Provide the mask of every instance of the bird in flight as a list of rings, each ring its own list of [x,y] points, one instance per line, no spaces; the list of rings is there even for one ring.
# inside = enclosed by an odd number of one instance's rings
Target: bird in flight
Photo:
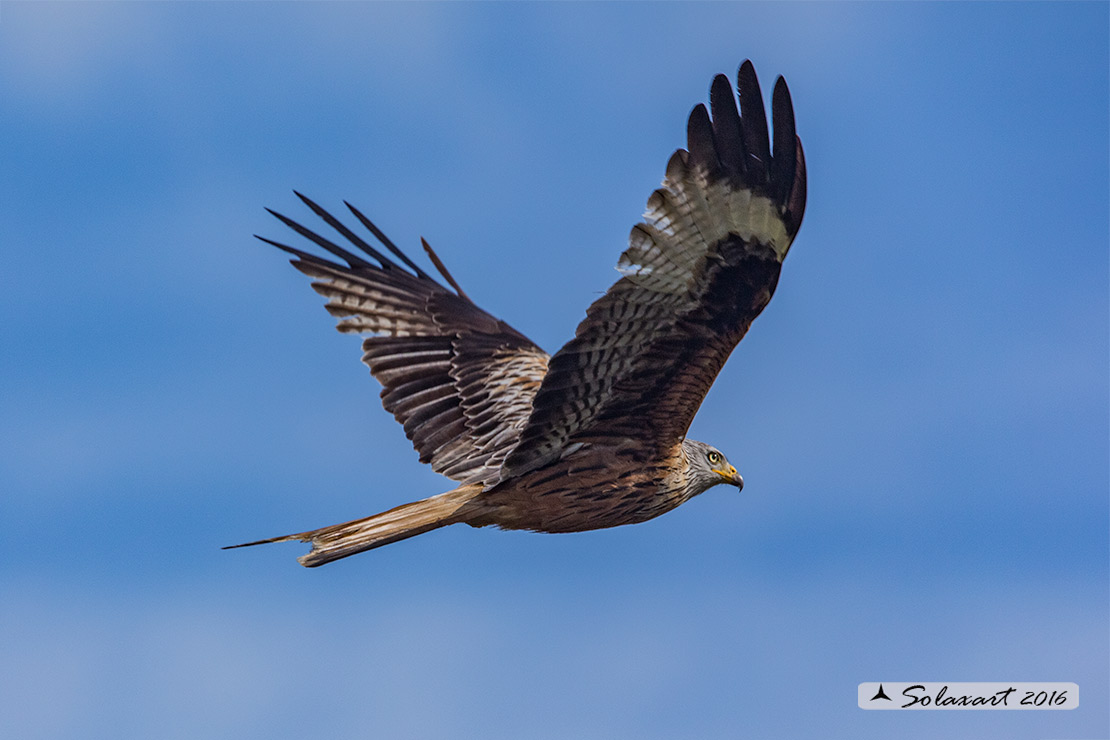
[[[709,110],[699,103],[688,117],[687,148],[677,150],[668,161],[662,186],[650,195],[642,222],[635,225],[616,269],[623,275],[588,309],[573,338],[552,356],[471,301],[425,241],[424,248],[446,286],[417,266],[353,205],[348,210],[392,256],[385,254],[311,200],[297,196],[349,245],[345,247],[271,210],[282,223],[338,260],[330,259],[262,237],[257,237],[294,256],[290,263],[309,277],[342,331],[364,335],[362,358],[381,385],[383,406],[400,422],[423,462],[459,484],[454,489],[362,519],[231,547],[300,540],[313,546],[299,561],[310,568],[456,523],[553,533],[583,531],[643,522],[671,510],[717,484],[743,486],[741,475],[717,447],[685,438],[693,417],[730,353],[772,297],[784,259],[799,228],[807,199],[805,166],[788,87],[779,76],[771,100],[773,143],[755,70],[748,60],[738,70],[736,96],[726,75],[717,75],[711,85]]]

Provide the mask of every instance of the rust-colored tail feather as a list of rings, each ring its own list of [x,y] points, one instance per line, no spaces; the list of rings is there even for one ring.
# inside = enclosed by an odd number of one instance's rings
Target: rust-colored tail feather
[[[402,505],[376,515],[305,532],[261,540],[222,548],[229,549],[285,541],[303,541],[312,543],[312,551],[297,559],[306,567],[314,567],[427,532],[447,525],[467,521],[471,514],[467,507],[484,488],[480,485],[467,485],[426,499]]]

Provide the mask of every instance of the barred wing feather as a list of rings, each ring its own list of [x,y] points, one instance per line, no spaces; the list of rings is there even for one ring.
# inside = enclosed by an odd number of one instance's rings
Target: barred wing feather
[[[363,360],[383,387],[381,395],[384,407],[401,423],[422,460],[438,472],[462,483],[496,483],[504,457],[512,450],[531,411],[533,398],[547,369],[548,355],[523,335],[477,306],[460,289],[428,247],[429,253],[454,291],[440,284],[400,252],[369,220],[348,204],[354,214],[405,266],[398,264],[362,239],[315,203],[297,193],[312,210],[373,261],[373,263],[278,213],[273,214],[296,232],[342,260],[342,264],[268,239],[259,238],[294,255],[293,266],[313,279],[312,287],[327,299],[326,309],[338,319],[338,331],[370,335],[363,342]]]

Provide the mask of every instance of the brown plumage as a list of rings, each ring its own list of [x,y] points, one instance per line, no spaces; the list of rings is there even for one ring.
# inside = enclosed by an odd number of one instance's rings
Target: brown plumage
[[[772,98],[773,149],[755,69],[746,61],[738,72],[739,111],[728,78],[718,74],[710,88],[711,113],[699,104],[688,118],[688,148],[671,156],[663,184],[649,199],[644,221],[634,227],[617,267],[623,276],[587,310],[574,338],[551,358],[526,337],[472,303],[425,242],[423,247],[450,288],[443,286],[409,259],[352,205],[347,208],[401,264],[376,249],[312,201],[297,194],[311,209],[372,262],[281,215],[280,221],[347,264],[338,263],[268,239],[263,240],[296,256],[291,264],[310,277],[342,331],[365,334],[363,359],[382,386],[383,405],[401,423],[423,462],[460,483],[459,488],[360,520],[253,543],[299,540],[313,543],[302,564],[314,566],[454,523],[549,532],[573,532],[641,522],[666,512],[721,482],[742,487],[742,478],[717,449],[685,437],[693,417],[728,356],[773,295],[784,259],[802,220],[806,194],[805,165],[786,82],[779,77]]]

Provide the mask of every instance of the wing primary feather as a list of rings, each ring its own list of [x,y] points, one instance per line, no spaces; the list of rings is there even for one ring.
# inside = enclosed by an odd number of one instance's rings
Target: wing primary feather
[[[455,290],[459,296],[469,301],[471,300],[467,294],[462,289],[449,272],[444,264],[425,239],[421,236],[421,241],[423,248],[435,267],[446,280]]]
[[[265,209],[287,226],[302,236],[310,240],[334,255],[346,261],[352,266],[375,268],[373,264],[341,247],[298,223],[271,209]]]
[[[748,156],[746,171],[751,179],[764,186],[768,181],[768,167],[771,155],[765,109],[757,76],[750,60],[746,60],[738,70],[738,93],[740,105],[740,113],[746,152]]]
[[[712,172],[720,166],[714,142],[713,129],[709,114],[704,105],[699,103],[692,111],[688,119],[687,130],[688,147],[691,164],[699,165]]]
[[[743,175],[746,157],[741,130],[741,121],[732,87],[727,77],[719,73],[712,82],[710,93],[710,100],[714,138],[721,163],[727,169],[734,170]]]
[[[370,245],[360,237],[349,229],[331,214],[309,198],[294,189],[294,194],[306,204],[313,212],[346,238],[380,263],[383,269],[392,269],[397,268],[396,263]]]
[[[792,191],[796,172],[797,140],[794,115],[790,94],[785,79],[781,76],[777,78],[772,97],[772,125],[774,129],[771,180],[773,192],[772,197],[777,203],[786,204]]]
[[[687,150],[679,149],[674,152],[668,161],[665,173],[666,177],[676,181],[686,177],[688,158],[689,154]]]
[[[345,200],[344,203],[348,208],[371,233],[385,245],[387,249],[401,260],[420,277],[437,282],[406,255],[371,221],[355,207]]]
[[[800,227],[804,214],[807,195],[807,179],[804,152],[800,138],[796,138],[795,173],[792,184],[792,189],[788,197],[787,209],[791,222],[791,227],[795,233]]]
[[[329,267],[336,267],[336,265],[318,256],[289,246],[256,234],[252,236],[261,241],[293,255],[302,261],[319,265],[325,265]],[[296,261],[290,261],[295,265]]]

